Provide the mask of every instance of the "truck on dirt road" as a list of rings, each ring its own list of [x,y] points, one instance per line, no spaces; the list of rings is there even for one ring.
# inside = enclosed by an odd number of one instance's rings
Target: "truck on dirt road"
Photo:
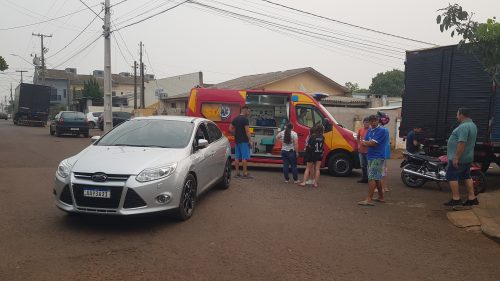
[[[15,125],[40,126],[45,126],[47,122],[49,111],[50,103],[51,87],[47,86],[24,83],[20,83],[15,91],[14,110],[13,121]]]
[[[490,75],[485,72],[483,67],[476,55],[454,45],[421,50],[411,51],[406,52],[405,73],[405,89],[403,94],[402,113],[402,119],[400,129],[400,137],[405,138],[407,133],[418,124],[423,126],[423,132],[421,137],[424,141],[424,149],[426,153],[436,157],[442,155],[448,138],[453,130],[458,124],[456,118],[457,110],[461,107],[468,107],[471,111],[471,117],[478,128],[477,142],[475,148],[475,162],[480,163],[484,172],[492,162],[500,164],[500,86],[493,83]]]

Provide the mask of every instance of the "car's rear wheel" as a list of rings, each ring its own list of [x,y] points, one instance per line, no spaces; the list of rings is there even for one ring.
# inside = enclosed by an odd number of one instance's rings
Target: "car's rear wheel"
[[[225,189],[229,188],[231,180],[231,163],[230,159],[227,159],[224,169],[223,175],[217,187],[217,188],[221,189]]]
[[[196,200],[196,181],[195,177],[190,173],[186,178],[183,187],[180,200],[179,206],[176,211],[176,218],[181,221],[188,220],[192,215],[194,211]]]
[[[96,126],[95,122],[91,122],[93,121],[89,122],[89,127],[90,129],[94,129]]]
[[[60,137],[61,135],[61,134],[57,129],[56,127],[55,131],[55,135],[56,137]]]

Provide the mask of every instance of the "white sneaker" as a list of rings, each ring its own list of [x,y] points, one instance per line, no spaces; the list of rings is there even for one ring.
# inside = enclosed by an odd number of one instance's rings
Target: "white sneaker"
[[[308,180],[307,179],[306,184],[313,185],[315,182],[315,180]]]
[[[284,180],[284,183],[289,183],[289,180]]]

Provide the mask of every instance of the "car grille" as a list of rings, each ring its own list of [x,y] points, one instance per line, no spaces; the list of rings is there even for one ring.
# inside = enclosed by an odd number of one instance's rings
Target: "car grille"
[[[71,195],[70,190],[68,185],[64,186],[63,190],[60,195],[60,197],[59,197],[61,201],[69,205],[72,205],[73,203],[73,201]]]
[[[129,176],[130,175],[114,174],[106,174],[107,176],[106,182],[124,182],[128,180]],[[96,174],[97,173],[86,173],[74,172],[74,177],[78,179],[92,180],[92,176]]]
[[[136,208],[146,206],[146,202],[132,189],[128,189],[127,192],[123,208]]]
[[[116,209],[119,205],[123,187],[109,186],[97,186],[91,185],[73,184],[73,193],[77,206],[82,207],[108,208],[112,209]],[[111,193],[109,198],[101,198],[87,197],[83,196],[84,188],[90,188],[109,189]]]

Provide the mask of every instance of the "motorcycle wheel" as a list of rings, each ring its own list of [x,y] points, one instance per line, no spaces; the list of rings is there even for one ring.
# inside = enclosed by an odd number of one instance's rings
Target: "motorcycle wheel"
[[[410,174],[409,174],[403,170],[401,173],[401,178],[404,184],[409,187],[413,188],[417,188],[423,186],[426,182],[426,180],[422,178],[417,177]]]
[[[487,180],[485,174],[481,171],[477,170],[475,171],[471,171],[471,178],[473,181],[474,191],[475,195],[477,195],[486,191],[487,187]]]

